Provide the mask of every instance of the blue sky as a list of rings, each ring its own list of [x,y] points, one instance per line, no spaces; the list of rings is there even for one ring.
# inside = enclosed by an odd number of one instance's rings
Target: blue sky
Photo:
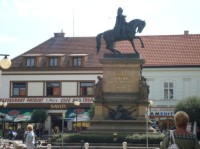
[[[52,37],[55,32],[64,32],[66,37],[82,37],[95,36],[100,33],[114,27],[118,7],[122,7],[127,18],[126,17],[127,22],[135,18],[141,19],[146,21],[146,26],[142,33],[137,35],[154,35],[183,34],[184,30],[189,30],[189,34],[200,34],[200,21],[199,17],[200,11],[199,7],[200,5],[200,0],[0,0],[0,54],[10,54],[10,59],[11,59],[27,51]]]

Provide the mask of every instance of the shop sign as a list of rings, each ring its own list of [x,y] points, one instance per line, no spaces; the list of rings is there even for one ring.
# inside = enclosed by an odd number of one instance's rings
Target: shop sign
[[[173,111],[169,112],[164,111],[160,112],[151,112],[151,115],[154,116],[174,116],[174,112]]]
[[[155,107],[157,108],[152,108],[151,111],[151,115],[154,116],[174,116],[174,108],[169,107],[171,108],[168,107],[164,108],[165,107],[159,108]]]
[[[93,97],[81,97],[79,98],[0,98],[0,102],[16,103],[74,103],[74,101],[79,101],[81,103],[93,103],[94,99]]]
[[[52,104],[51,103],[50,108],[57,109],[67,109],[67,106],[64,104]]]

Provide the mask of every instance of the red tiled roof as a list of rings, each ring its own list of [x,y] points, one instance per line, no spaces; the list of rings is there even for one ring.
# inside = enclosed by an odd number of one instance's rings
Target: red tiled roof
[[[167,35],[145,36],[140,36],[144,43],[145,48],[141,48],[140,42],[136,39],[134,42],[138,51],[141,55],[141,58],[145,59],[145,63],[144,67],[183,67],[200,66],[200,34],[189,34],[187,35]],[[53,37],[48,40],[44,42],[30,50],[15,58],[12,61],[13,64],[12,67],[17,67],[22,60],[21,56],[27,54],[67,54],[65,55],[74,54],[89,54],[88,60],[86,66],[87,67],[101,67],[101,64],[99,63],[99,59],[102,58],[104,53],[112,53],[106,49],[104,40],[102,38],[102,43],[100,51],[98,55],[96,53],[96,37],[65,37],[61,38]],[[134,53],[133,49],[131,45],[128,41],[123,41],[119,42],[116,42],[116,48],[123,53]]]
[[[146,45],[144,50],[140,50],[141,52],[142,57],[146,60],[146,62],[145,66],[152,66],[156,67],[157,66],[200,66],[200,36],[199,34],[197,35],[175,35],[155,36],[145,36],[143,37],[143,41]]]

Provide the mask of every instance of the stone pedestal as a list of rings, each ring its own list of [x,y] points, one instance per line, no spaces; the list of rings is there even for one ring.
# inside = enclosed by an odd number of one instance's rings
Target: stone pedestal
[[[141,94],[141,88],[140,83],[142,75],[141,73],[142,65],[144,64],[144,60],[139,58],[134,55],[116,55],[110,54],[112,55],[104,55],[104,58],[100,60],[100,61],[103,66],[103,88],[102,93],[100,99],[99,97],[95,99],[95,113],[94,117],[91,121],[91,126],[88,131],[95,132],[99,132],[103,133],[108,132],[128,132],[132,133],[137,132],[146,132],[146,126],[145,113],[147,106],[148,102],[146,99],[142,99]]]

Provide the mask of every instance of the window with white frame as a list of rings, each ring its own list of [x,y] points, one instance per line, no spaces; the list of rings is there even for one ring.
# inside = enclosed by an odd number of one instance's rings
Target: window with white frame
[[[164,99],[173,99],[174,97],[174,83],[172,82],[164,82]]]
[[[80,96],[92,96],[94,92],[93,85],[94,87],[94,82],[80,82]]]
[[[35,65],[35,58],[31,57],[30,57],[26,59],[26,66],[29,67],[34,67]]]
[[[50,67],[54,67],[58,66],[58,58],[56,57],[51,57],[49,60],[49,65]]]

